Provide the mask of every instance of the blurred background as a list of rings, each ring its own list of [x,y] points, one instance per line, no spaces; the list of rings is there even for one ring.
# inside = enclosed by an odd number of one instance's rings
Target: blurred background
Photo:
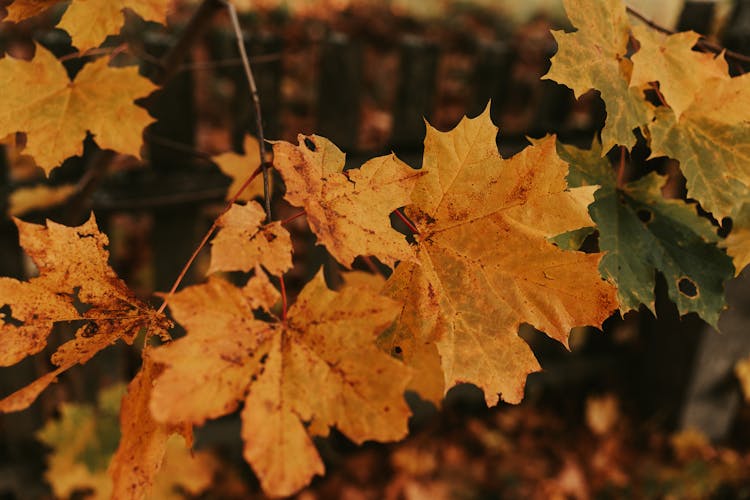
[[[439,409],[408,394],[414,413],[410,436],[401,443],[355,446],[338,433],[317,442],[329,471],[298,496],[303,499],[326,498],[750,498],[750,409],[742,394],[743,359],[750,356],[750,280],[747,272],[727,284],[729,306],[716,333],[693,314],[680,318],[658,278],[655,314],[645,308],[607,320],[602,331],[584,328],[573,331],[570,351],[528,326],[520,330],[545,370],[529,377],[523,404],[486,409],[481,392],[469,385],[453,388]],[[570,29],[560,1],[276,0],[236,0],[262,103],[266,138],[296,142],[298,133],[325,135],[347,153],[347,167],[357,167],[369,158],[393,151],[413,167],[420,167],[426,120],[443,131],[490,106],[501,154],[507,157],[526,147],[528,138],[555,132],[561,141],[587,148],[607,116],[598,94],[592,91],[576,101],[568,88],[542,79],[557,48],[549,29]],[[218,155],[242,155],[246,134],[255,134],[253,108],[230,24],[224,11],[215,15],[174,72],[165,79],[163,58],[182,36],[200,1],[177,1],[167,27],[145,22],[128,11],[122,34],[110,37],[96,54],[80,56],[64,31],[54,28],[66,7],[66,1],[21,24],[0,22],[0,49],[6,57],[31,58],[36,41],[62,58],[71,78],[92,57],[109,54],[116,65],[139,65],[142,74],[164,85],[142,103],[157,121],[144,132],[143,161],[101,150],[88,137],[83,156],[69,159],[47,177],[23,151],[23,134],[4,138],[0,163],[0,276],[27,277],[34,269],[21,251],[10,215],[41,224],[47,218],[69,225],[81,224],[93,209],[100,228],[109,235],[112,267],[137,293],[149,301],[155,291],[166,291],[224,204],[231,181]],[[103,474],[117,441],[116,400],[102,393],[133,377],[139,362],[138,352],[118,344],[84,366],[71,369],[26,412],[0,416],[0,499],[53,497],[50,453],[68,449],[68,463],[54,474],[70,478],[75,463],[93,475]],[[631,0],[628,5],[666,29],[696,31],[730,49],[750,55],[750,3],[746,1]],[[256,479],[242,459],[238,416],[229,416],[197,430],[197,449],[211,457],[207,483],[200,488],[166,486],[169,495],[205,498],[262,498]],[[323,265],[331,287],[339,283],[341,269],[315,241],[302,218],[287,225],[295,241],[294,269],[285,277],[292,296]],[[57,328],[46,351],[0,373],[0,397],[49,371],[49,354],[72,332]],[[684,197],[684,182],[674,164],[662,158],[650,160],[646,144],[639,144],[631,155],[635,175],[655,170],[671,176],[666,196]],[[65,417],[88,415],[95,429],[82,443],[54,437],[51,425],[65,429]],[[285,204],[277,188],[272,201],[275,218],[284,219],[299,211]],[[185,284],[202,281],[208,262],[208,249],[191,270]],[[97,488],[83,480],[73,498],[84,498]],[[250,157],[245,177],[257,167],[257,158]]]

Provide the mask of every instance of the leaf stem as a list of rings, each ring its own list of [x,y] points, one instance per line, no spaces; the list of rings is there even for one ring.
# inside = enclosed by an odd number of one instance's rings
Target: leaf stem
[[[243,192],[249,185],[263,170],[259,166],[245,181],[235,194],[227,203],[221,213],[217,216],[209,229],[182,269],[169,291],[164,297],[161,305],[156,313],[163,313],[169,300],[174,294],[200,252],[218,227],[221,216],[228,212]]]
[[[302,216],[306,215],[306,212],[307,211],[303,210],[298,213],[281,221],[281,224],[284,225]]]
[[[288,308],[286,288],[283,273],[280,277],[280,289],[282,301],[282,321],[286,322],[287,316],[287,308]]]
[[[745,55],[725,48],[718,44],[714,43],[702,36],[699,40],[696,45],[705,51],[712,52],[718,54],[724,52],[727,57],[743,62],[750,63],[750,56]],[[676,32],[656,23],[641,13],[627,5],[626,9],[627,13],[638,19],[651,28],[661,33],[669,35],[673,34]]]
[[[237,44],[248,83],[251,96],[254,104],[256,123],[260,154],[260,163],[263,174],[264,196],[264,204],[266,216],[266,222],[272,222],[271,205],[270,180],[269,163],[267,154],[262,121],[262,113],[260,100],[255,80],[245,47],[243,34],[239,22],[236,10],[231,1],[227,0],[220,0],[225,6],[229,14],[236,38]]]
[[[617,177],[616,184],[618,189],[623,189],[627,181],[626,178],[625,168],[626,164],[625,160],[626,152],[626,146],[620,146],[620,158],[618,167],[617,172]]]
[[[413,234],[420,234],[419,230],[418,230],[412,222],[399,210],[401,209],[397,209],[393,211],[395,212],[396,216],[400,218]]]

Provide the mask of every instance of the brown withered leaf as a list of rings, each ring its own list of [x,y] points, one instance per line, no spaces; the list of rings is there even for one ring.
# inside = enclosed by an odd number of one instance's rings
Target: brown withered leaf
[[[406,209],[420,233],[415,235],[419,264],[402,261],[386,284],[386,292],[404,304],[394,330],[380,344],[415,368],[415,379],[424,396],[437,402],[441,393],[461,382],[473,383],[484,390],[487,403],[492,406],[500,400],[517,403],[522,399],[526,375],[540,368],[529,346],[517,335],[521,322],[530,324],[566,345],[571,328],[580,325],[599,325],[617,306],[614,286],[601,278],[597,266],[602,255],[560,250],[547,239],[552,236],[592,224],[586,209],[594,197],[592,187],[567,189],[567,165],[556,154],[554,136],[542,139],[507,161],[499,156],[495,140],[497,131],[487,111],[475,119],[464,118],[454,130],[441,133],[428,125],[423,166],[426,173],[412,193],[413,204]]]
[[[218,219],[220,230],[212,241],[211,260],[208,273],[220,271],[242,271],[247,272],[261,264],[273,275],[281,275],[292,268],[292,244],[290,234],[278,221],[263,225],[265,214],[263,209],[257,202],[248,202],[245,206],[236,204]]]
[[[275,496],[289,495],[306,485],[314,475],[323,473],[324,467],[310,436],[324,434],[333,425],[357,444],[367,440],[396,440],[406,435],[409,410],[402,396],[411,371],[402,364],[381,352],[374,344],[376,335],[392,321],[399,309],[398,304],[361,286],[345,285],[339,292],[329,291],[320,272],[302,291],[285,321],[266,322],[255,319],[252,312],[254,299],[247,291],[212,277],[206,284],[190,287],[176,294],[169,302],[175,319],[187,329],[187,336],[153,351],[154,360],[165,367],[155,384],[151,404],[153,416],[163,422],[186,422],[199,425],[207,420],[231,413],[244,401],[242,437],[245,442],[244,456],[256,473],[266,493]]]
[[[323,137],[298,135],[299,146],[281,141],[274,143],[274,166],[282,174],[286,187],[285,199],[295,206],[304,207],[309,225],[320,241],[341,264],[350,267],[357,255],[371,255],[388,265],[393,266],[396,261],[413,260],[413,253],[404,237],[391,227],[389,215],[394,210],[410,203],[410,194],[422,172],[412,169],[392,154],[372,159],[357,169],[344,170],[345,156],[333,143]]]
[[[244,154],[239,154],[232,152],[224,153],[211,158],[219,167],[222,172],[233,180],[228,189],[226,195],[227,200],[231,199],[239,190],[248,178],[260,165],[260,150],[258,140],[248,134],[244,141]],[[263,181],[262,176],[257,176],[243,191],[237,200],[244,201],[248,201],[264,194]]]
[[[130,344],[143,328],[160,335],[170,326],[167,319],[136,298],[108,265],[107,236],[99,232],[93,214],[86,223],[77,227],[67,227],[50,221],[44,226],[28,223],[15,219],[22,247],[35,263],[40,275],[25,281],[0,277],[0,366],[10,366],[42,350],[53,325],[58,322],[80,322],[75,337],[59,346],[51,358],[56,369],[0,401],[0,412],[18,411],[27,407],[61,373],[76,364],[84,364],[98,352],[120,339]]]

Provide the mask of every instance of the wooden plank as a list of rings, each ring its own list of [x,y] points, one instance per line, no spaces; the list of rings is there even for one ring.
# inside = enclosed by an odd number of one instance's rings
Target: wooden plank
[[[395,149],[409,150],[421,148],[425,134],[424,118],[430,120],[435,102],[437,85],[437,74],[440,51],[436,44],[415,36],[408,36],[403,38],[400,44],[400,58],[399,85],[395,105],[393,112],[394,122],[391,142]]]
[[[357,148],[360,110],[361,76],[361,48],[346,35],[341,33],[333,33],[324,41],[319,70],[318,112],[318,133],[328,138],[344,151],[351,152]]]

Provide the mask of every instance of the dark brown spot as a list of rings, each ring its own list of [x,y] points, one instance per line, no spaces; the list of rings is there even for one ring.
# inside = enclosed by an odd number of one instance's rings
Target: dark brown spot
[[[275,240],[278,237],[274,234],[269,232],[264,232],[264,235],[266,239],[269,243]]]
[[[401,347],[399,346],[395,346],[393,349],[393,353],[396,355],[401,355],[402,353],[403,352]]]
[[[679,291],[684,295],[690,298],[695,298],[698,294],[697,284],[689,278],[685,277],[679,280],[678,285]]]
[[[312,152],[316,152],[316,148],[317,149],[315,144],[309,137],[305,137],[304,142],[305,146]]]
[[[89,338],[92,337],[98,333],[99,327],[96,322],[89,322],[84,326],[82,331],[81,336],[85,338]]]

